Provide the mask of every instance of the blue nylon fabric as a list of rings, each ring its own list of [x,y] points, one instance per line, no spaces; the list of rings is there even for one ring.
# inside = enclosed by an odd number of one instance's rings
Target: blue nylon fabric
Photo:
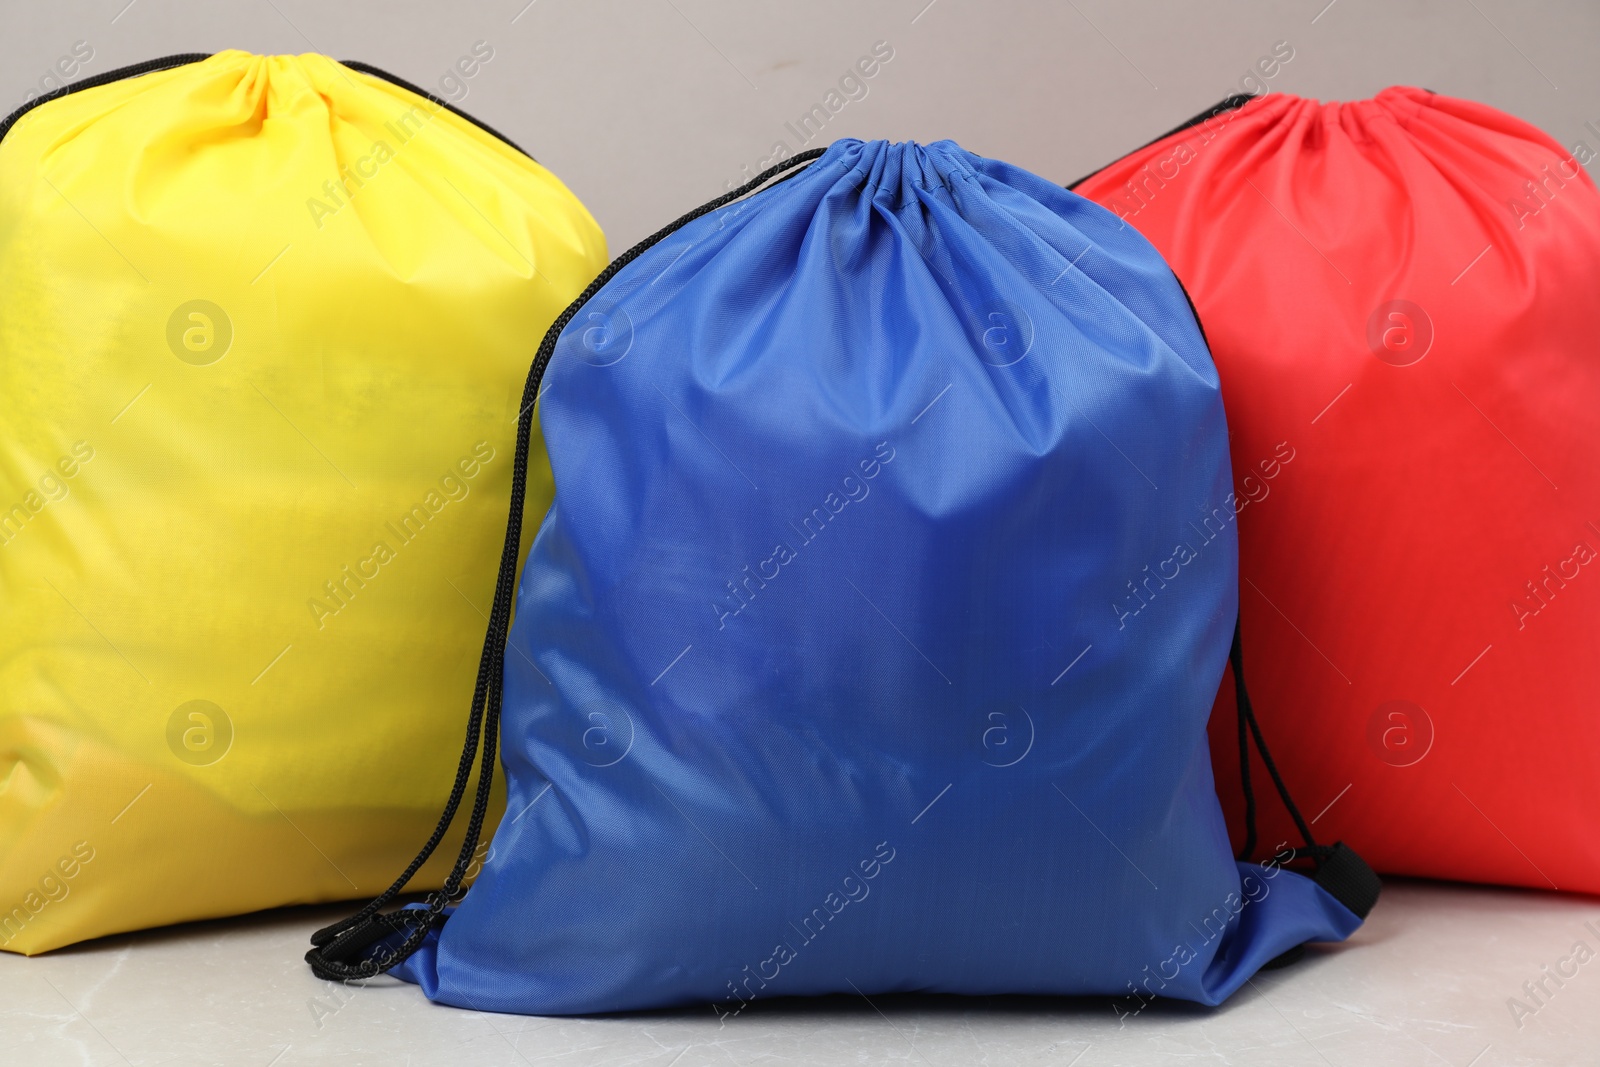
[[[1343,940],[1360,920],[1305,877],[1233,862],[1213,786],[1205,727],[1237,617],[1237,556],[1226,427],[1216,372],[1179,285],[1151,245],[1105,210],[1020,169],[939,144],[842,141],[793,178],[691,223],[627,265],[574,317],[547,370],[540,414],[557,492],[523,569],[506,660],[502,740],[509,804],[478,882],[416,955],[393,971],[439,1002],[492,1011],[563,1015],[702,1003],[727,1017],[756,997],[847,992],[1154,994],[1216,1005],[1266,961],[1304,940]]]

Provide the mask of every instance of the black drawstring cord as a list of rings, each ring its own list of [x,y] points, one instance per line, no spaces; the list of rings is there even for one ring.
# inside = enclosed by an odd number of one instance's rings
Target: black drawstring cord
[[[442,923],[444,908],[458,897],[481,835],[492,785],[502,700],[503,668],[516,579],[534,408],[545,371],[562,331],[590,299],[621,270],[660,241],[691,222],[759,189],[774,177],[817,159],[826,149],[814,149],[796,155],[762,172],[749,182],[676,219],[614,260],[552,324],[538,349],[526,381],[518,419],[507,530],[463,748],[449,797],[436,827],[420,851],[393,884],[356,913],[313,934],[305,958],[315,975],[326,980],[362,980],[381,974],[413,955],[433,927]],[[452,823],[476,763],[481,767],[472,813],[458,858],[442,888],[427,895],[425,909],[407,909],[380,915],[434,852]],[[371,945],[394,933],[410,928],[401,944],[375,958],[360,958]],[[482,759],[477,760],[482,737]]]
[[[1268,749],[1249,697],[1243,671],[1241,626],[1237,621],[1229,657],[1234,678],[1238,723],[1241,783],[1245,801],[1246,839],[1238,854],[1239,860],[1247,860],[1254,851],[1257,841],[1256,806],[1251,777],[1249,739],[1252,737],[1277,791],[1306,845],[1306,854],[1314,856],[1325,850],[1316,844],[1311,831],[1294,802]]]
[[[1252,738],[1278,793],[1304,841],[1305,848],[1298,853],[1313,861],[1312,879],[1359,918],[1365,918],[1378,898],[1382,882],[1366,863],[1342,841],[1326,846],[1317,844],[1307,823],[1294,802],[1267,746],[1252,707],[1244,679],[1241,625],[1237,620],[1229,657],[1234,678],[1237,709],[1241,784],[1245,802],[1246,837],[1236,858],[1247,862],[1257,845],[1257,812],[1251,779],[1249,742]],[[1291,963],[1295,949],[1278,960]]]
[[[1251,754],[1248,715],[1244,710],[1249,700],[1242,674],[1239,629],[1237,623],[1230,660],[1235,686],[1241,785],[1245,804],[1245,818],[1246,834],[1244,842],[1237,854],[1237,859],[1246,860],[1254,853],[1257,841],[1257,814],[1250,769]]]

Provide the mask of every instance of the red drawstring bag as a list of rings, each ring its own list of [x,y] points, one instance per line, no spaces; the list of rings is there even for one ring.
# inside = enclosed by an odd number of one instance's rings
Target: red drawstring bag
[[[1538,129],[1489,107],[1412,88],[1389,88],[1370,101],[1330,105],[1283,95],[1235,98],[1073,187],[1136,226],[1166,257],[1193,297],[1218,364],[1229,421],[1240,539],[1243,643],[1257,715],[1278,762],[1325,838],[1342,839],[1386,872],[1600,893],[1600,195],[1582,167],[1596,152],[1581,141],[1568,151]],[[1232,683],[1225,683],[1211,720],[1216,779],[1237,838],[1244,823]],[[1265,809],[1257,853],[1298,838],[1285,813]]]

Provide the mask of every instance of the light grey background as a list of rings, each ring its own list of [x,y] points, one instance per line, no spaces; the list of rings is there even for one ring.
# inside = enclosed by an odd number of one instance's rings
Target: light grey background
[[[586,202],[607,233],[613,256],[754,169],[780,140],[796,151],[800,140],[785,126],[809,111],[877,41],[886,41],[895,55],[805,148],[846,136],[930,141],[948,137],[981,154],[1003,158],[1063,184],[1111,161],[1228,95],[1277,41],[1289,41],[1295,56],[1266,84],[1273,90],[1330,100],[1367,98],[1388,85],[1406,83],[1491,104],[1539,125],[1569,147],[1579,138],[1600,149],[1586,122],[1600,123],[1600,3],[1585,0],[1216,0],[1212,2],[1085,0],[834,0],[781,3],[771,0],[412,0],[394,3],[284,0],[4,0],[0,13],[0,111],[10,111],[81,40],[95,51],[79,78],[170,53],[238,48],[264,53],[313,51],[368,62],[435,91],[453,63],[481,39],[495,55],[469,82],[460,106],[515,140],[553,170]]]
[[[1238,89],[1243,75],[1280,40],[1295,50],[1269,88],[1324,99],[1358,99],[1400,82],[1483,101],[1540,125],[1569,147],[1579,138],[1600,149],[1600,67],[1600,4],[1593,0],[1237,0],[1119,3],[1114,0],[840,0],[781,4],[771,0],[415,0],[394,4],[294,0],[3,0],[0,4],[0,114],[17,105],[80,40],[95,53],[76,78],[183,51],[321,52],[369,62],[435,90],[453,63],[482,39],[496,54],[470,82],[461,106],[524,145],[582,196],[607,232],[613,255],[719,191],[797,136],[785,126],[821,102],[857,59],[885,40],[895,55],[812,144],[843,136],[954,140],[1066,183],[1134,148]],[[415,989],[387,981],[353,993],[314,980],[299,959],[307,930],[345,910],[292,911],[111,937],[32,960],[0,954],[0,1061],[20,1067],[235,1064],[280,1067],[320,1064],[643,1064],[664,1067],[758,1063],[1035,1063],[1071,1067],[1166,1062],[1261,1064],[1440,1064],[1462,1067],[1595,1062],[1600,1041],[1598,962],[1520,1026],[1505,1005],[1600,920],[1592,899],[1527,891],[1398,882],[1347,950],[1317,950],[1305,965],[1263,975],[1217,1012],[1162,1003],[1125,1028],[1101,1001],[852,999],[761,1007],[724,1031],[706,1011],[581,1020],[519,1019],[427,1006]]]

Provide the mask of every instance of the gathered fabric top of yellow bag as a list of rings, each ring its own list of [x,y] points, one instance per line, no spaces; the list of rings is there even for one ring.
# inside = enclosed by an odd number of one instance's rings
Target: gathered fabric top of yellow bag
[[[266,57],[232,51],[143,64],[24,110],[0,137],[0,949],[31,954],[104,934],[304,902],[374,896],[431,830],[453,780],[504,531],[517,418],[528,365],[547,327],[607,262],[604,238],[584,206],[547,170],[488,128],[387,76],[316,55]],[[535,433],[524,528],[530,536],[551,499],[550,475]],[[456,849],[447,837],[417,885],[437,887]]]

